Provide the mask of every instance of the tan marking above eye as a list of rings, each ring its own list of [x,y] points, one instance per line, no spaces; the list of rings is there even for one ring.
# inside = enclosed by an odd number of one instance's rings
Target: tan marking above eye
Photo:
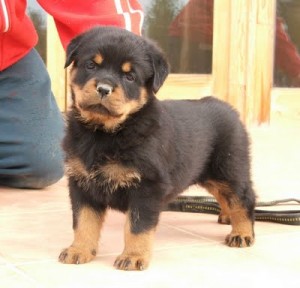
[[[98,53],[94,56],[93,60],[96,64],[100,65],[103,61],[104,60],[102,55],[99,53]]]
[[[132,64],[128,61],[127,61],[123,63],[122,66],[122,71],[128,73],[126,72],[130,72],[132,68]]]

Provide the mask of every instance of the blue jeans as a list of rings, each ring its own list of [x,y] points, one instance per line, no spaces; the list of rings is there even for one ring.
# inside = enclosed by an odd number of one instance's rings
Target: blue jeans
[[[34,49],[22,59],[10,67],[0,72],[0,185],[21,188],[42,188],[54,183],[60,179],[63,175],[63,155],[61,144],[64,128],[64,122],[51,91],[50,80],[44,64],[38,53]]]

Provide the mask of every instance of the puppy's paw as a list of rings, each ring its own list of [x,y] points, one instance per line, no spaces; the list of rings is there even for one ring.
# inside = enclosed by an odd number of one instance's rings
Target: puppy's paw
[[[89,262],[96,256],[96,250],[94,249],[89,249],[78,247],[74,247],[70,246],[69,248],[63,250],[60,255],[59,257],[59,261],[65,264],[81,264]]]
[[[228,235],[225,240],[226,244],[230,247],[238,247],[240,248],[245,247],[249,247],[254,243],[254,239],[253,235],[241,235],[236,233],[232,233]]]
[[[114,267],[120,270],[143,270],[147,268],[149,264],[150,261],[149,256],[134,254],[131,255],[122,253],[120,256],[118,256],[114,263]]]

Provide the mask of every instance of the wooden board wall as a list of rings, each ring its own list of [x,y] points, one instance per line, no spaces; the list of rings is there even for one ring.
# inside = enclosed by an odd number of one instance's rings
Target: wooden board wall
[[[60,41],[55,25],[54,21],[52,17],[47,17],[47,67],[51,80],[52,87],[52,91],[55,96],[58,105],[61,111],[65,111],[67,106],[67,81],[66,72],[64,68],[65,58],[65,52]]]
[[[274,35],[275,25],[276,0],[215,0],[214,21],[214,41],[213,68],[213,93],[218,97],[227,101],[237,108],[244,122],[248,124],[252,123],[259,124],[270,121],[271,94],[273,73]],[[228,55],[228,59],[224,59],[224,55]]]

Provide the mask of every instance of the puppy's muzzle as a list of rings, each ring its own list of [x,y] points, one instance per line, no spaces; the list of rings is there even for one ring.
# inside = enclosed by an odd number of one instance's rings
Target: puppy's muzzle
[[[113,91],[113,87],[111,85],[103,83],[99,83],[96,88],[98,93],[99,94],[101,98],[103,98],[110,95]]]

